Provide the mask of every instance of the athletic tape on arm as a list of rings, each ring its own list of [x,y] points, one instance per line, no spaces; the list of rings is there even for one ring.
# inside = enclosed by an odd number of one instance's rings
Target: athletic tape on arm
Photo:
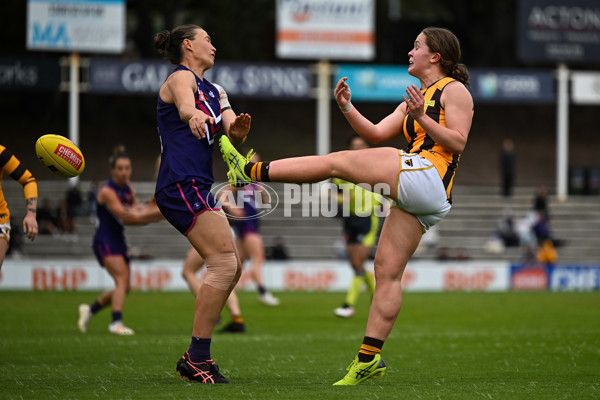
[[[226,110],[227,109],[232,109],[232,108],[229,102],[227,93],[226,92],[223,87],[217,84],[212,84],[218,89],[219,93],[219,99],[222,111]]]

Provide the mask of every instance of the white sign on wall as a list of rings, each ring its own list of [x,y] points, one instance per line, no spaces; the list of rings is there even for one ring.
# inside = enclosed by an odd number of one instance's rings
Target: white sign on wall
[[[125,47],[125,0],[28,0],[27,7],[27,49],[32,50],[51,50],[56,51],[81,52],[122,53]]]
[[[279,58],[319,59],[370,60],[375,57],[375,38],[374,29],[375,9],[374,0],[277,0],[276,21],[276,53]]]
[[[600,104],[600,73],[596,72],[571,72],[572,84],[572,97],[573,103],[580,104]]]
[[[114,282],[105,269],[100,267],[95,259],[69,260],[51,260],[5,261],[0,274],[0,290],[62,290],[79,291],[102,290],[114,287]],[[407,291],[505,291],[510,289],[510,264],[503,261],[471,261],[459,262],[411,261],[408,265],[402,280],[403,289]],[[292,260],[285,262],[266,261],[263,267],[263,283],[273,291],[327,291],[342,292],[347,290],[354,275],[348,261],[297,261]],[[181,275],[183,260],[159,260],[143,261],[133,260],[131,264],[131,285],[133,290],[149,291],[174,291],[189,290]],[[237,286],[237,290],[255,290],[255,285],[250,276],[250,269],[247,265]],[[365,266],[367,271],[373,272],[373,262],[369,261]],[[205,268],[198,273],[203,276]]]

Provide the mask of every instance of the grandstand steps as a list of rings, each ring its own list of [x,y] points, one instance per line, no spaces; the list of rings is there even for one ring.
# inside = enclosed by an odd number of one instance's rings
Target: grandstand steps
[[[495,186],[458,186],[453,189],[454,206],[449,214],[437,227],[438,242],[436,246],[417,253],[415,257],[429,259],[435,258],[439,247],[447,247],[452,255],[457,248],[465,249],[470,258],[485,260],[490,259],[521,260],[525,249],[520,247],[504,249],[502,253],[488,253],[486,245],[497,229],[499,219],[509,211],[517,218],[525,217],[532,209],[535,187],[517,187],[512,197],[507,199],[499,195],[499,188]],[[302,218],[302,210],[308,206],[301,203],[286,207],[291,216],[286,216],[283,207],[277,207],[260,221],[265,246],[271,246],[277,237],[282,237],[291,257],[305,259],[333,259],[339,257],[342,237],[341,219],[314,216]],[[561,203],[550,193],[549,202],[552,229],[556,238],[564,241],[564,245],[558,249],[560,261],[568,263],[589,262],[599,263],[600,257],[600,196],[570,196],[567,202]],[[91,246],[94,229],[93,217],[84,216],[77,218],[78,237],[60,236],[39,235],[33,243],[24,240],[22,256],[32,258],[59,257],[70,258],[93,257]],[[156,258],[183,258],[189,247],[188,241],[166,222],[143,226],[127,226],[126,233],[132,252],[146,251]],[[3,189],[13,215],[20,224],[25,210],[22,187],[10,179],[3,179]],[[39,181],[39,204],[46,197],[51,199],[55,206],[64,198],[70,184],[65,180]],[[154,182],[134,182],[138,197],[143,201],[149,198],[154,190]],[[84,200],[91,183],[82,180],[80,187]],[[283,200],[283,184],[272,185]]]

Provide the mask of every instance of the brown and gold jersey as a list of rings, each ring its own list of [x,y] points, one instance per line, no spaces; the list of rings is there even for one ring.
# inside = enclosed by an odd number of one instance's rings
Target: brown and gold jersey
[[[449,200],[451,200],[451,191],[453,182],[453,178],[460,158],[460,154],[454,154],[448,149],[436,143],[408,112],[403,122],[403,131],[408,143],[407,152],[412,153],[417,153],[431,161],[441,177]],[[424,90],[425,114],[441,125],[446,127],[445,116],[445,111],[441,104],[440,98],[444,89],[447,85],[455,80],[449,76],[436,82]]]
[[[37,198],[37,184],[36,180],[32,175],[8,149],[1,145],[0,146],[0,223],[9,222],[9,210],[3,194],[1,186],[3,174],[5,173],[15,179],[23,186],[25,199],[33,198]]]

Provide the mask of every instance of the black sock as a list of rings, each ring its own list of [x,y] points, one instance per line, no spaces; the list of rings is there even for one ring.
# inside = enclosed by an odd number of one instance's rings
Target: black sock
[[[112,314],[112,322],[121,321],[122,319],[122,311],[113,311]]]
[[[262,285],[258,285],[258,290],[260,295],[264,295],[267,292],[265,287]]]
[[[369,362],[373,360],[376,354],[379,354],[384,343],[384,341],[377,339],[371,337],[365,336],[361,347],[359,351],[358,356],[359,362],[366,363],[364,362]]]
[[[188,352],[191,361],[196,363],[212,359],[211,358],[210,348],[211,342],[211,338],[206,338],[192,337],[191,343]]]
[[[98,300],[97,300],[90,306],[90,310],[93,316],[95,314],[103,308],[102,304],[101,306]]]
[[[269,162],[258,162],[256,163],[250,162],[244,166],[244,171],[247,176],[251,178],[252,181],[257,182],[270,182],[269,175]]]

